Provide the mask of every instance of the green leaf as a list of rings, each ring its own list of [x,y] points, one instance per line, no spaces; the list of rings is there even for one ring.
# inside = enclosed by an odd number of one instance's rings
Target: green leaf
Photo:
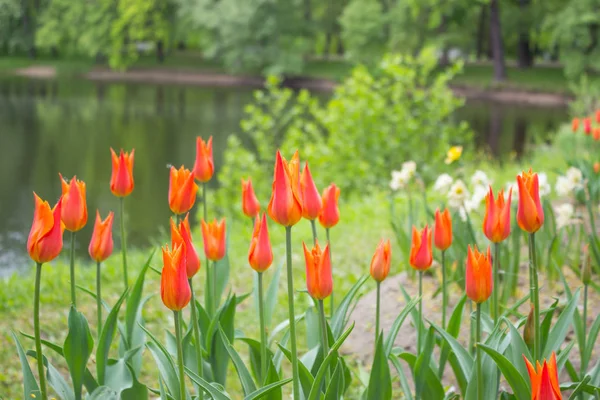
[[[422,393],[424,392],[424,388],[427,368],[426,367],[430,365],[431,357],[433,352],[434,340],[434,328],[430,327],[427,333],[426,339],[424,345],[419,353],[418,357],[413,370],[415,378],[416,396],[418,398],[423,398]]]
[[[460,373],[465,377],[470,377],[472,372],[473,366],[473,358],[465,348],[451,335],[441,328],[434,324],[430,322],[432,327],[438,332],[450,347],[454,353],[456,357],[458,364],[460,368]]]
[[[151,339],[146,345],[152,354],[155,360],[161,377],[167,387],[168,392],[172,395],[178,398],[179,388],[179,382],[177,373],[172,359],[165,347],[144,327],[143,328]]]
[[[227,285],[229,279],[230,269],[230,265],[228,252],[229,248],[228,244],[229,242],[229,238],[227,238],[227,250],[225,256],[220,260],[213,263],[213,272],[216,273],[216,293],[213,300],[216,302],[215,307],[219,309],[220,302]]]
[[[237,352],[233,347],[229,341],[223,330],[219,328],[220,337],[235,367],[239,377],[243,389],[246,396],[255,391],[256,391],[256,386],[249,371],[248,370]]]
[[[272,383],[263,387],[252,393],[244,398],[244,400],[254,400],[262,398],[268,395],[274,391],[279,389],[283,386],[292,381],[292,378],[288,378],[277,382]]]
[[[546,343],[551,326],[553,315],[555,310],[558,303],[558,299],[555,300],[550,306],[545,314],[541,324],[540,332],[541,336],[541,347],[543,348],[545,343]]]
[[[122,391],[120,400],[149,400],[149,395],[147,386],[141,383],[135,378],[134,373],[129,366],[132,376],[133,382],[132,386]]]
[[[367,281],[369,275],[365,275],[358,280],[347,293],[344,297],[339,305],[336,309],[330,324],[331,328],[334,338],[338,338],[342,333],[347,322],[347,314],[350,308],[353,301],[362,285]]]
[[[478,346],[491,357],[498,366],[503,375],[513,390],[514,393],[518,400],[527,400],[531,398],[531,392],[529,387],[521,374],[517,369],[513,363],[504,356],[491,347],[484,344],[479,344]]]
[[[133,386],[133,375],[130,370],[125,359],[122,358],[118,360],[109,359],[106,369],[106,381],[104,385],[114,389],[120,396],[121,392]]]
[[[211,335],[211,345],[210,362],[212,369],[214,381],[225,386],[226,379],[229,360],[228,352],[225,344],[215,330],[215,334]],[[236,309],[236,296],[234,295],[225,303],[217,314],[218,321],[228,340],[232,341],[234,337],[234,321]]]
[[[289,319],[286,319],[277,325],[271,332],[271,334],[268,341],[269,345],[272,345],[276,337],[279,333],[284,332],[284,334],[289,331]],[[305,317],[305,313],[303,313],[299,315],[296,315],[295,319],[297,326]]]
[[[264,310],[265,326],[267,327],[271,326],[272,316],[274,311],[277,304],[277,293],[279,288],[279,284],[281,272],[284,262],[283,257],[282,260],[279,262],[271,279],[267,290],[265,299]]]
[[[24,399],[29,399],[33,397],[38,398],[41,396],[41,393],[37,382],[32,372],[24,350],[22,346],[15,333],[11,331],[11,334],[15,342],[21,364],[23,377],[24,393]]]
[[[194,382],[204,389],[211,396],[213,400],[230,400],[230,397],[221,391],[216,388],[212,385],[196,374],[188,368],[186,368],[186,373],[190,378]]]
[[[341,359],[338,359],[338,362],[327,387],[324,400],[337,400],[342,398],[345,390],[345,381],[343,368],[344,368],[343,364]]]
[[[411,316],[415,328],[414,328],[418,333],[418,328],[420,323],[422,329],[421,332],[426,332],[425,326],[422,319],[420,321],[419,316],[418,309],[414,308],[412,308],[411,312]],[[406,291],[402,285],[400,285],[400,288],[404,298],[407,303],[411,301],[412,300],[410,296]]]
[[[579,289],[577,289],[572,298],[568,302],[566,306],[560,315],[550,333],[542,354],[544,358],[549,358],[552,352],[559,350],[569,330],[572,320],[574,312],[576,308],[579,296]]]
[[[600,332],[600,315],[598,315],[595,320],[586,337],[586,349],[585,353],[586,361],[586,365],[588,364],[592,354],[598,336]]]
[[[305,398],[309,394],[314,383],[314,378],[309,369],[298,359],[299,375],[300,383],[302,391],[305,395]],[[282,352],[288,359],[291,363],[292,357],[291,352],[280,344],[277,344]]]
[[[96,351],[96,368],[99,385],[105,385],[105,374],[109,351],[113,340],[117,325],[117,319],[119,310],[128,293],[127,289],[121,296],[111,310],[104,323]]]
[[[87,320],[83,314],[77,311],[75,307],[71,306],[68,318],[68,324],[69,330],[63,346],[64,358],[67,363],[72,380],[75,397],[77,399],[81,399],[84,376],[86,369],[87,362],[93,350],[94,341],[90,332]]]
[[[422,399],[444,399],[444,390],[440,381],[438,378],[436,373],[431,369],[430,365],[425,365],[425,371],[419,371],[418,374],[425,374],[425,384],[423,388],[423,395]],[[417,357],[415,355],[405,352],[398,355],[399,358],[405,360],[413,372],[413,376],[417,375],[416,374],[415,367],[417,361]]]
[[[320,328],[319,317],[316,311],[316,307],[309,306],[305,313],[306,335],[306,348],[312,349],[320,345]]]
[[[456,305],[448,322],[446,331],[456,339],[460,331],[460,327],[462,322],[463,312],[467,297],[465,293],[463,295]],[[441,350],[439,368],[439,376],[441,377],[445,368],[446,361],[450,355],[451,350],[449,346],[446,342],[443,342],[441,346]],[[462,383],[457,377],[460,388],[462,393],[467,388],[460,384]]]
[[[383,347],[383,335],[382,333],[378,336],[370,377],[369,384],[367,390],[367,400],[391,400],[392,396],[392,387],[391,376],[388,362],[385,351]]]
[[[510,332],[511,343],[509,347],[509,351],[506,353],[509,355],[511,364],[516,367],[519,372],[520,376],[528,376],[528,371],[524,362],[523,361],[523,354],[529,359],[533,359],[532,358],[530,351],[516,327],[507,319],[503,317],[502,319],[509,328]],[[527,379],[526,383],[529,388],[529,382]]]
[[[80,290],[89,295],[90,295],[95,301],[97,297],[96,293],[82,286],[76,284],[76,287]],[[110,311],[110,307],[109,306],[105,301],[101,299],[101,302],[105,310],[108,312]]]
[[[401,366],[399,358],[393,353],[389,355],[389,358],[398,373],[400,379],[402,390],[406,400],[413,400],[412,392],[409,386],[408,381]]]
[[[405,306],[396,318],[390,329],[385,342],[385,353],[388,357],[390,355],[395,341],[400,329],[402,326],[406,318],[411,312],[418,303],[420,298],[418,297],[408,301]]]
[[[119,400],[119,395],[112,389],[106,386],[100,386],[85,398],[88,400]]]
[[[51,364],[49,362],[46,356],[41,357],[46,368],[46,375],[48,383],[54,390],[62,400],[74,400],[74,395],[71,387],[65,380],[58,370]],[[27,351],[27,355],[37,360],[36,352],[32,350]]]

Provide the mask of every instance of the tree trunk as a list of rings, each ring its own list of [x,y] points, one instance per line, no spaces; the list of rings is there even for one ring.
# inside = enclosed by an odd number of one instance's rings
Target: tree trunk
[[[484,53],[484,48],[486,32],[485,28],[487,16],[487,6],[482,6],[481,8],[479,20],[477,37],[476,52],[476,58],[479,62]]]
[[[530,42],[529,27],[529,23],[523,23],[526,21],[521,21],[521,30],[519,34],[518,47],[518,66],[521,68],[530,68],[533,64],[533,54]],[[530,0],[519,0],[519,3],[521,16],[525,15],[529,6]]]
[[[494,72],[494,80],[498,82],[506,80],[506,71],[504,55],[503,42],[501,28],[499,4],[499,0],[490,0],[490,33],[493,58]]]
[[[157,60],[159,63],[163,63],[165,58],[164,49],[164,45],[162,40],[158,40],[156,44],[156,52]]]

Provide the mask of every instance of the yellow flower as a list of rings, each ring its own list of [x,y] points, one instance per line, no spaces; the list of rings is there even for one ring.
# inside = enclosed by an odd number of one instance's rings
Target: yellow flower
[[[463,147],[461,146],[453,146],[448,150],[446,160],[445,158],[445,162],[446,164],[450,164],[455,161],[459,160],[462,154]]]

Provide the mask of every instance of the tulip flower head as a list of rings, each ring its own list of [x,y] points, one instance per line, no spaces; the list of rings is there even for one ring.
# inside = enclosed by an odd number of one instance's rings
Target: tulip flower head
[[[553,351],[550,360],[544,360],[543,365],[540,365],[539,361],[536,362],[536,369],[527,358],[523,355],[530,379],[531,384],[532,400],[562,400],[562,395],[560,390],[556,360],[556,356]]]
[[[86,187],[85,182],[77,180],[75,175],[68,183],[60,173],[62,192],[62,205],[61,218],[66,230],[74,232],[78,231],[86,225],[88,217],[86,199]]]
[[[96,218],[92,235],[88,249],[91,258],[97,262],[101,262],[107,259],[112,254],[113,248],[112,228],[114,215],[113,212],[109,212],[108,216],[104,221],[101,219],[99,211],[96,212]]]
[[[596,174],[600,173],[600,162],[595,162],[593,165],[593,169]]]
[[[426,224],[423,230],[419,233],[413,225],[412,240],[409,262],[414,269],[421,271],[427,270],[431,265],[433,260],[432,251],[431,231]]]
[[[382,239],[378,245],[372,258],[370,268],[370,273],[373,279],[378,282],[385,280],[389,273],[391,261],[391,245],[389,239],[386,241]]]
[[[579,118],[573,118],[572,123],[572,129],[573,133],[576,133],[579,129],[580,125],[580,121]]]
[[[195,202],[198,189],[198,187],[194,181],[194,174],[189,170],[181,166],[179,170],[172,166],[170,167],[170,176],[168,196],[169,206],[172,212],[177,215],[186,213],[192,208]]]
[[[473,301],[477,303],[485,302],[491,295],[493,288],[492,265],[492,260],[489,245],[486,254],[479,252],[476,247],[472,250],[469,244],[467,256],[465,275],[465,288],[467,296]]]
[[[539,194],[539,186],[538,175],[530,170],[527,172],[523,171],[522,175],[517,176],[517,181],[519,189],[519,201],[517,215],[517,220],[521,229],[529,233],[534,233],[541,228],[544,222],[544,213]]]
[[[248,260],[251,267],[258,272],[264,272],[271,266],[273,259],[272,249],[269,237],[266,215],[263,212],[262,219],[258,216],[256,218],[252,239],[248,255]]]
[[[595,114],[595,118],[597,124],[598,122],[600,125],[600,110],[596,110]]]
[[[331,295],[333,288],[331,263],[329,245],[327,245],[323,251],[316,242],[312,250],[308,249],[305,243],[303,243],[304,252],[306,264],[306,273],[307,289],[310,295],[317,300],[322,300]]]
[[[308,163],[307,161],[306,163],[300,179],[300,183],[303,209],[303,217],[309,220],[314,220],[319,216],[322,206],[322,200],[311,174]]]
[[[597,127],[593,129],[593,138],[595,141],[599,141],[600,139],[600,127]]]
[[[322,200],[322,207],[321,212],[319,216],[319,221],[321,225],[325,228],[330,228],[335,226],[339,221],[340,217],[338,203],[339,198],[340,194],[340,189],[333,183],[325,189],[323,193]]]
[[[258,216],[260,211],[260,205],[256,195],[253,188],[251,179],[250,178],[246,181],[242,178],[242,211],[247,217],[254,218]]]
[[[287,227],[295,225],[302,217],[303,211],[302,200],[300,192],[299,171],[299,156],[297,150],[294,154],[289,163],[284,159],[278,150],[276,157],[274,176],[272,187],[272,193],[267,210],[270,218],[279,224]]]
[[[62,203],[62,196],[52,210],[47,201],[44,201],[34,193],[35,203],[33,222],[29,235],[27,245],[28,252],[31,258],[38,263],[45,263],[54,259],[60,254],[63,246],[63,235],[64,227],[61,221]]]
[[[191,301],[191,292],[187,277],[186,268],[186,264],[183,245],[179,245],[171,250],[166,246],[162,248],[163,258],[163,267],[161,275],[161,297],[163,302],[166,307],[174,311],[180,311]]]
[[[437,248],[443,251],[450,247],[452,243],[452,222],[450,213],[448,209],[446,209],[441,213],[438,208],[435,214],[435,222],[434,243]]]
[[[508,199],[505,203],[504,194],[502,190],[498,193],[497,199],[494,199],[494,195],[491,186],[489,188],[489,192],[486,197],[486,210],[483,223],[483,232],[489,240],[495,243],[501,242],[509,236],[511,231],[511,221],[510,216],[511,208],[512,188],[509,189]]]
[[[446,160],[445,158],[445,163],[447,164],[451,164],[456,161],[459,160],[462,154],[463,148],[462,146],[453,146],[448,150]]]
[[[197,180],[204,183],[209,181],[212,177],[214,173],[213,151],[212,146],[212,135],[206,143],[201,137],[197,137],[196,144],[196,158],[194,168],[194,175]]]
[[[134,187],[133,169],[134,163],[134,154],[135,150],[133,150],[129,153],[126,153],[121,149],[118,157],[111,147],[112,171],[110,186],[111,192],[118,197],[126,197],[133,191]]]
[[[185,218],[177,225],[171,217],[170,221],[172,249],[177,246],[181,246],[183,250],[186,263],[186,270],[187,278],[189,279],[193,278],[200,269],[201,263],[196,250],[193,244],[189,222],[189,214],[186,214]]]
[[[205,254],[208,260],[215,261],[221,260],[225,256],[226,246],[226,229],[225,218],[218,222],[215,218],[212,222],[207,223],[202,219],[202,230]]]
[[[584,126],[584,132],[586,135],[590,135],[592,133],[592,129],[591,118],[587,117],[588,118],[584,118],[583,122]]]

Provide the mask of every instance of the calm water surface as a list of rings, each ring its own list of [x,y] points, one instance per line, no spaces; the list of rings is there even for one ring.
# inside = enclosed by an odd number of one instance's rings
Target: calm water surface
[[[0,276],[31,266],[25,247],[33,213],[33,190],[53,204],[60,195],[59,171],[68,178],[75,174],[87,184],[89,219],[87,226],[77,235],[79,255],[86,256],[96,208],[104,216],[111,210],[118,210],[118,201],[109,190],[111,169],[110,148],[136,149],[134,173],[136,186],[132,195],[126,199],[128,240],[131,246],[144,247],[166,230],[170,212],[167,201],[168,183],[168,164],[193,166],[195,154],[195,137],[213,135],[214,154],[217,171],[221,162],[228,135],[239,131],[239,123],[243,116],[243,108],[252,98],[251,90],[242,88],[218,88],[112,83],[95,83],[81,80],[59,81],[43,81],[0,76]],[[481,102],[470,102],[458,114],[458,118],[467,119],[476,133],[476,144],[500,158],[515,152],[522,155],[529,143],[549,139],[546,135],[567,118],[566,110],[503,105]],[[118,235],[114,237],[118,249]]]

